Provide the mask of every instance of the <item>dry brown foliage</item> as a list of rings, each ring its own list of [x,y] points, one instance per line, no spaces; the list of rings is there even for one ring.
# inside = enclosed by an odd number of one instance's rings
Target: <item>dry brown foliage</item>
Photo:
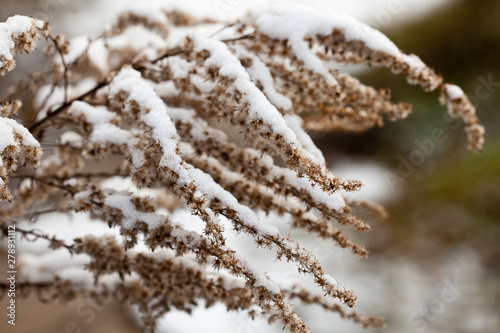
[[[200,299],[208,306],[221,301],[230,310],[245,310],[281,323],[289,332],[309,332],[305,322],[293,311],[292,300],[319,305],[365,326],[382,327],[383,320],[346,312],[345,307],[353,307],[357,296],[332,279],[312,253],[274,227],[261,222],[256,212],[271,212],[291,218],[291,228],[300,228],[365,258],[369,250],[347,238],[335,225],[351,226],[358,231],[368,231],[370,226],[353,215],[341,192],[359,190],[361,182],[334,177],[307,132],[363,132],[388,120],[402,119],[412,112],[409,104],[391,102],[389,92],[368,87],[349,74],[336,71],[336,63],[353,63],[387,67],[428,91],[441,90],[441,100],[453,117],[463,118],[470,149],[481,151],[483,132],[472,105],[458,87],[446,83],[414,55],[405,55],[378,34],[361,23],[333,15],[329,32],[313,27],[299,35],[267,27],[269,22],[279,26],[287,15],[326,20],[325,15],[282,9],[266,12],[256,12],[231,24],[196,19],[176,12],[132,10],[121,15],[110,29],[97,38],[81,38],[70,42],[49,33],[48,23],[19,17],[2,24],[2,36],[10,43],[0,56],[0,76],[14,68],[13,53],[32,51],[36,39],[44,37],[51,43],[45,52],[53,57],[49,69],[12,89],[12,94],[0,102],[0,166],[1,188],[0,229],[6,237],[9,225],[17,225],[17,232],[29,240],[45,239],[51,250],[71,253],[57,265],[42,265],[25,259],[17,288],[38,290],[49,299],[70,300],[80,293],[99,299],[111,297],[139,306],[146,332],[154,330],[158,319],[173,308],[190,312]],[[276,250],[276,259],[293,262],[302,273],[311,275],[318,287],[318,295],[299,286],[289,287],[276,285],[260,268],[227,246],[221,219],[230,221],[234,230],[251,235],[257,246]],[[70,242],[59,235],[37,230],[37,219],[54,211],[63,214],[82,211],[120,231],[121,237],[84,234]],[[193,232],[171,217],[178,210],[189,210],[204,226],[202,233]],[[35,92],[35,119],[31,121],[17,96],[22,90]],[[245,145],[234,141],[216,124],[218,120],[235,128],[245,137]],[[383,219],[386,211],[371,202],[352,202]],[[82,277],[73,279],[61,273],[65,266],[82,269]],[[134,184],[126,190],[103,185],[116,179]],[[19,163],[37,168],[18,171]],[[24,26],[13,28],[15,19],[23,21]],[[13,173],[17,181],[6,184]],[[19,223],[33,221],[27,229]],[[370,42],[378,39],[383,47]],[[43,279],[35,273],[44,270]]]

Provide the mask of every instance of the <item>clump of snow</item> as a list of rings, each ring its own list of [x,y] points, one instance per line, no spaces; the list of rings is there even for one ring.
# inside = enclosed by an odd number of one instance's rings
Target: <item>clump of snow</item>
[[[92,106],[85,102],[79,101],[74,101],[71,106],[67,112],[71,115],[78,116],[83,116],[86,122],[91,124],[106,123],[110,121],[115,118],[115,113],[108,111],[106,107],[102,106]]]
[[[0,117],[0,153],[4,151],[8,146],[18,147],[19,145],[15,137],[18,136],[22,139],[20,143],[24,146],[40,147],[40,144],[26,128],[12,119],[8,118]]]
[[[29,189],[33,186],[33,182],[32,179],[26,178],[21,181],[18,188],[22,191],[25,190]]]
[[[126,28],[121,34],[110,38],[106,42],[110,50],[122,50],[131,49],[137,52],[143,50],[150,48],[159,49],[163,48],[167,46],[165,40],[161,36],[150,30],[142,26],[138,25],[134,25]]]
[[[134,141],[132,136],[130,132],[110,123],[99,123],[94,126],[92,133],[89,141],[99,143],[101,147],[105,147],[109,143],[119,145],[126,144],[130,141]],[[134,165],[137,166],[135,162]]]
[[[273,38],[283,40],[288,40],[292,48],[297,51],[298,56],[314,69],[316,61],[312,61],[309,54],[305,53],[303,48],[308,45],[304,42],[304,37],[317,35],[324,36],[331,34],[334,29],[340,29],[348,40],[358,40],[362,41],[369,47],[375,50],[379,50],[392,55],[399,55],[399,50],[395,44],[387,37],[379,31],[355,19],[347,14],[329,11],[323,12],[313,10],[303,6],[271,6],[266,9],[256,9],[251,11],[249,16],[243,20],[257,26],[260,31]],[[310,58],[312,63],[308,63]]]
[[[104,179],[100,184],[100,188],[104,190],[106,189],[115,191],[120,192],[128,192],[132,193],[136,196],[141,197],[146,197],[155,198],[158,196],[158,192],[162,190],[160,189],[151,188],[145,187],[140,188],[136,185],[131,177],[126,177],[117,176]]]
[[[62,183],[66,186],[73,187],[78,185],[79,184],[79,180],[75,178],[71,178],[71,179],[66,180]]]
[[[201,77],[201,76],[195,74],[191,74],[190,77],[191,83],[192,83],[203,93],[210,93],[215,86],[216,85],[212,82]]]
[[[107,45],[103,39],[99,39],[92,42],[89,46],[87,51],[87,55],[91,63],[98,69],[103,73],[108,73],[110,64],[109,63],[109,51]]]
[[[61,135],[59,140],[60,140],[61,145],[66,145],[71,146],[77,148],[81,148],[83,145],[83,137],[79,134],[73,131],[67,131]]]
[[[13,53],[15,48],[15,44],[11,37],[14,35],[20,35],[28,32],[32,29],[33,25],[40,27],[43,25],[43,22],[26,16],[17,15],[9,17],[6,22],[0,22],[0,67],[3,67],[6,61],[13,61]]]
[[[92,64],[103,73],[107,73],[109,70],[109,52],[108,47],[103,39],[100,38],[92,41],[86,36],[78,36],[71,39],[68,49],[68,53],[64,55],[65,62],[69,65],[81,58],[85,52],[91,64]],[[60,62],[60,58],[56,58],[55,61]]]
[[[451,84],[445,84],[446,94],[450,100],[455,100],[460,98],[464,96],[465,95],[463,91],[459,86]]]
[[[71,38],[70,43],[68,49],[67,48],[68,52],[64,55],[64,59],[67,64],[70,64],[74,62],[83,55],[83,54],[88,47],[89,45],[89,38],[86,36],[77,36],[79,37]],[[61,59],[60,58],[56,58],[56,61]]]
[[[65,63],[70,64],[78,60],[85,52],[91,64],[103,73],[108,73],[110,69],[110,54],[113,52],[123,52],[131,50],[139,55],[146,54],[150,58],[158,56],[155,50],[164,49],[167,45],[165,39],[153,31],[147,29],[139,24],[127,27],[121,34],[115,36],[111,36],[105,39],[99,38],[91,41],[88,37],[84,36],[75,37],[70,42],[69,53],[64,55]],[[57,57],[56,61],[60,61]]]
[[[152,83],[152,85],[156,93],[160,96],[166,98],[175,96],[179,95],[180,91],[175,85],[176,84],[172,81],[162,81],[164,82],[156,83]]]
[[[190,71],[194,68],[194,64],[191,62],[186,61],[186,60],[179,57],[173,57],[168,59],[169,63],[169,67],[172,72],[172,77],[175,78],[187,78],[189,75]]]
[[[398,57],[411,67],[414,68],[423,68],[427,67],[423,61],[418,56],[413,54],[407,55],[400,52],[397,55]]]

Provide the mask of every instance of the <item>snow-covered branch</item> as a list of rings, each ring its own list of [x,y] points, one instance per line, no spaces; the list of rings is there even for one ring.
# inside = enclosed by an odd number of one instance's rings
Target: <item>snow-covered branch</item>
[[[12,96],[0,102],[0,200],[13,200],[0,206],[0,230],[6,238],[8,226],[16,225],[25,243],[34,242],[43,252],[22,254],[21,287],[39,289],[66,300],[77,294],[117,298],[139,306],[146,332],[155,330],[158,319],[174,308],[191,312],[199,299],[208,306],[220,301],[230,310],[245,310],[282,324],[289,332],[310,332],[305,322],[294,311],[293,299],[318,305],[365,326],[380,327],[384,321],[343,310],[355,305],[356,295],[342,286],[350,281],[337,282],[316,256],[284,231],[261,218],[264,212],[288,223],[287,228],[299,228],[364,258],[369,250],[351,240],[337,224],[353,227],[354,231],[369,231],[370,225],[351,214],[351,205],[384,219],[386,213],[378,204],[345,200],[344,191],[357,192],[363,185],[357,180],[339,178],[327,168],[324,156],[308,133],[313,132],[342,131],[357,133],[382,125],[385,120],[403,119],[413,111],[408,103],[392,103],[389,90],[377,90],[336,69],[339,62],[384,66],[427,91],[441,90],[441,100],[452,116],[463,120],[470,150],[480,151],[483,144],[483,129],[469,100],[459,87],[447,83],[415,55],[406,55],[381,33],[345,15],[315,12],[301,7],[256,9],[232,24],[198,19],[153,5],[132,5],[99,38],[78,37],[68,43],[61,36],[50,37],[47,23],[16,15],[0,25],[0,76],[14,68],[14,53],[33,50],[35,40],[44,34],[53,43],[48,75],[39,73],[29,87],[36,90],[32,113]],[[228,229],[251,239],[277,260],[289,263],[316,283],[316,291],[282,286],[259,266],[230,246]],[[94,228],[75,228],[69,232],[43,223],[46,217],[63,222],[82,215]],[[10,187],[5,183],[21,162],[38,168],[22,170]],[[29,125],[13,120],[18,112]],[[245,142],[235,139],[235,131]]]

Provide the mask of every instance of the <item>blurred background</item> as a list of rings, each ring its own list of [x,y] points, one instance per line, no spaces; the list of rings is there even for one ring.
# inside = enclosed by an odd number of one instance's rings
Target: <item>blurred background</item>
[[[424,94],[418,87],[408,86],[403,78],[382,69],[355,69],[356,76],[363,82],[378,88],[391,88],[394,101],[407,101],[413,104],[414,112],[408,119],[386,125],[361,135],[332,134],[313,137],[336,175],[360,179],[366,184],[361,195],[385,205],[391,217],[385,222],[371,221],[372,232],[351,236],[371,250],[370,258],[361,262],[348,253],[310,239],[303,239],[314,249],[320,249],[320,258],[338,281],[355,291],[358,296],[357,310],[365,314],[383,316],[387,322],[386,332],[500,332],[500,23],[500,0],[459,0],[409,1],[397,0],[318,1],[288,1],[313,7],[345,11],[387,34],[404,52],[416,54],[450,82],[460,85],[473,102],[486,129],[486,145],[481,155],[466,151],[462,127],[444,116],[445,108],[437,103],[438,93]],[[0,332],[138,332],[136,323],[128,310],[117,303],[100,307],[87,300],[78,300],[70,304],[41,304],[33,294],[18,306],[18,324],[15,328],[0,320]],[[50,21],[54,33],[64,32],[71,37],[82,34],[96,35],[127,1],[19,0],[1,0],[0,22],[14,14],[32,15]],[[174,312],[162,322],[162,332],[279,332],[282,327],[268,327],[266,323],[248,320],[244,314],[225,314],[225,308],[217,307],[209,312],[198,310],[193,317]],[[197,15],[229,20],[244,13],[247,8],[262,1],[245,2],[237,0],[171,1],[172,6],[189,11]],[[298,308],[314,332],[357,332],[366,331],[318,308]],[[19,68],[0,80],[0,90],[37,64],[32,58],[20,57]],[[82,305],[95,310],[92,320],[76,311]],[[276,279],[300,279],[304,277],[279,273]],[[0,264],[1,273],[6,271],[3,259]],[[432,134],[443,130],[439,140]],[[0,307],[5,309],[5,298]]]

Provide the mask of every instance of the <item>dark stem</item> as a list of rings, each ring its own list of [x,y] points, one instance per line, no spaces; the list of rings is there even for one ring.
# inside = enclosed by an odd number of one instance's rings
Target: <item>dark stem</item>
[[[49,34],[46,38],[50,40],[53,42],[56,49],[60,56],[62,64],[64,69],[63,74],[64,94],[64,103],[68,102],[67,101],[68,81],[68,71],[69,71],[68,67],[64,58],[64,54],[56,38]]]
[[[62,112],[74,102],[74,101],[81,100],[91,95],[101,88],[107,85],[110,82],[107,80],[103,80],[105,81],[102,81],[98,84],[92,89],[77,97],[71,100],[66,102],[62,105],[34,124],[29,127],[29,131],[33,133],[33,132],[38,130],[42,125],[50,119],[56,116]]]

